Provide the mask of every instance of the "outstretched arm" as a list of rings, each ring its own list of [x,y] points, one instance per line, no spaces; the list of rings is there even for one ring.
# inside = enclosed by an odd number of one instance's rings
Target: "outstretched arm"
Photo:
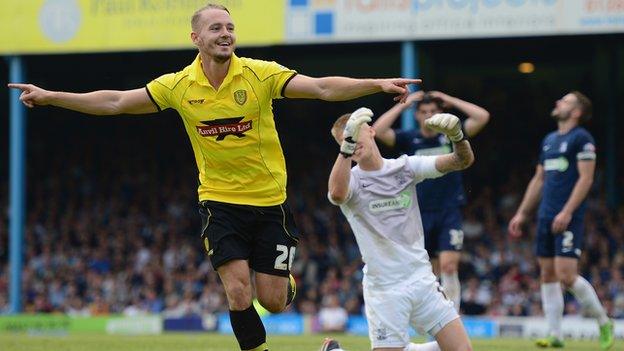
[[[114,90],[103,90],[86,93],[73,93],[53,91],[46,90],[31,84],[26,84],[10,83],[7,87],[22,90],[20,99],[27,107],[32,108],[36,105],[51,105],[88,114],[97,115],[140,114],[152,113],[158,111],[156,106],[149,97],[146,88],[122,91]]]
[[[468,116],[464,123],[464,129],[468,137],[472,137],[479,133],[483,129],[490,119],[490,115],[488,111],[477,105],[438,91],[432,91],[428,93],[434,97],[441,99],[445,105],[451,108],[455,108]]]
[[[290,98],[298,98],[319,99],[327,101],[342,101],[349,100],[379,92],[398,94],[393,100],[404,102],[409,92],[407,88],[407,84],[417,84],[422,81],[419,79],[406,79],[402,78],[390,79],[358,79],[334,76],[332,77],[314,78],[298,74],[288,82],[284,92],[284,96]]]
[[[373,125],[373,129],[375,130],[375,137],[387,146],[393,147],[396,142],[396,135],[392,127],[393,124],[403,111],[410,107],[413,102],[420,101],[424,95],[424,91],[418,91],[409,95],[404,103],[398,103],[378,118]]]

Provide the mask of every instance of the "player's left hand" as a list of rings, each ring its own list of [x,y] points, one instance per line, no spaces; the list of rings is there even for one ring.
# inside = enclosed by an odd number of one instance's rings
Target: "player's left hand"
[[[572,216],[569,212],[562,211],[561,212],[557,214],[552,223],[551,229],[554,235],[555,234],[559,234],[565,231],[568,227],[570,222],[571,222]]]
[[[456,143],[460,141],[465,137],[461,128],[461,122],[458,117],[452,114],[446,113],[438,113],[429,118],[425,121],[425,125],[430,129],[437,132],[445,134],[452,142]]]
[[[430,90],[432,91],[428,91],[428,93],[431,97],[441,99],[439,100],[445,101],[449,99],[449,95],[446,94],[439,91],[438,91]]]
[[[394,98],[394,101],[405,102],[410,92],[406,85],[413,84],[420,84],[423,80],[419,79],[393,78],[395,79],[382,79],[380,82],[380,86],[382,91],[388,93],[395,93],[399,95]]]

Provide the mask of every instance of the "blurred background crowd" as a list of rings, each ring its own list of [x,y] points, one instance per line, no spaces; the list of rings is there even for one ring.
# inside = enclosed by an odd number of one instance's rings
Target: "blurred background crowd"
[[[83,315],[159,313],[168,318],[228,311],[224,292],[203,248],[197,204],[197,171],[186,133],[175,111],[166,111],[154,116],[100,118],[47,107],[29,110],[27,129],[27,213],[24,245],[23,298],[25,312],[45,312]],[[542,39],[501,40],[495,47],[489,41],[422,43],[424,89],[434,88],[485,107],[493,117],[483,132],[472,141],[477,161],[464,175],[468,204],[464,209],[465,240],[460,269],[464,315],[511,316],[542,316],[532,227],[521,240],[510,241],[505,230],[533,173],[541,139],[556,126],[548,115],[556,100],[572,89],[580,89],[594,100],[596,118],[587,127],[597,139],[598,167],[586,217],[585,245],[580,267],[612,317],[624,319],[624,207],[615,190],[624,188],[624,173],[616,169],[623,164],[624,138],[608,139],[618,127],[608,124],[610,87],[605,87],[591,51],[576,48],[596,45],[593,38],[560,38],[557,45]],[[335,118],[364,105],[379,115],[394,103],[388,95],[378,94],[352,102],[331,103],[296,100],[274,101],[276,123],[287,161],[289,202],[302,235],[292,270],[298,284],[298,295],[290,310],[317,316],[326,329],[342,329],[347,315],[363,313],[361,259],[352,233],[340,210],[327,201],[327,177],[339,149],[328,132]],[[174,71],[189,63],[196,54],[191,51],[86,55],[28,56],[28,77],[34,83],[58,90],[135,89],[164,72]],[[237,51],[239,55],[274,60],[310,76],[347,75],[358,77],[385,77],[400,75],[399,44],[376,43],[372,44],[252,48]],[[8,311],[8,173],[0,171],[0,313]],[[534,75],[520,75],[514,67],[525,52],[540,53],[535,59],[538,69]],[[567,295],[565,314],[582,315],[573,298]],[[0,143],[0,164],[7,165],[8,143]],[[8,140],[8,128],[0,128],[0,140]],[[609,194],[609,174],[617,176]],[[7,96],[0,96],[0,103],[8,107]],[[382,148],[384,156],[397,156]],[[562,62],[551,57],[567,57]]]
[[[137,142],[129,139],[104,146],[103,137],[86,136],[101,146],[54,152],[54,145],[35,143],[30,174],[23,288],[25,311],[63,313],[72,315],[137,314],[158,313],[168,318],[228,311],[222,286],[205,253],[199,237],[200,224],[196,206],[195,169],[190,152],[182,154],[166,145],[125,157],[123,151],[137,146]],[[337,207],[331,205],[326,198],[326,180],[336,152],[333,143],[306,149],[307,158],[289,161],[289,201],[303,237],[298,247],[292,271],[298,282],[298,296],[290,311],[317,316],[327,330],[341,329],[348,314],[363,313],[361,258],[351,230]],[[462,286],[462,310],[465,315],[518,316],[541,315],[538,270],[533,252],[533,228],[523,239],[512,241],[507,237],[506,227],[522,196],[531,170],[528,166],[528,173],[510,172],[511,176],[494,186],[483,183],[477,172],[465,174],[469,200],[464,210],[465,241],[460,270]],[[592,283],[611,316],[624,319],[624,208],[611,212],[604,204],[599,172],[589,203],[581,273]],[[0,246],[0,312],[8,310],[7,193],[1,193]],[[582,314],[573,298],[567,298],[565,313],[573,315]]]

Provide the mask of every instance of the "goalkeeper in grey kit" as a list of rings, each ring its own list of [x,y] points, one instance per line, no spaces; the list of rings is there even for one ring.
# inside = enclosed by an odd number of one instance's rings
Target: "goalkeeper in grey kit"
[[[416,193],[415,184],[425,179],[439,177],[446,173],[467,168],[475,159],[469,143],[464,137],[459,119],[451,114],[436,114],[425,122],[428,128],[446,135],[454,144],[453,153],[436,156],[402,156],[396,159],[383,159],[375,142],[375,131],[367,123],[371,121],[372,111],[366,108],[361,108],[351,114],[344,115],[337,120],[332,129],[332,135],[341,146],[339,155],[329,176],[328,195],[330,201],[341,208],[353,231],[365,264],[363,284],[365,305],[369,328],[369,336],[373,350],[444,351],[472,350],[469,339],[459,316],[450,301],[446,298],[434,275],[424,243],[422,223]],[[410,325],[422,334],[427,332],[437,340],[423,344],[410,343],[408,329]],[[326,338],[320,351],[342,350],[336,340]],[[357,162],[356,166],[352,168],[352,161]]]

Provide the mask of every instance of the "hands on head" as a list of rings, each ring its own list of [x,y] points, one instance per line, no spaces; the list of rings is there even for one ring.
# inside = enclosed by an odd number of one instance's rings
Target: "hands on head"
[[[418,90],[418,91],[411,93],[408,95],[405,101],[406,104],[411,104],[415,102],[418,102],[422,100],[425,94],[426,93],[422,90]]]

